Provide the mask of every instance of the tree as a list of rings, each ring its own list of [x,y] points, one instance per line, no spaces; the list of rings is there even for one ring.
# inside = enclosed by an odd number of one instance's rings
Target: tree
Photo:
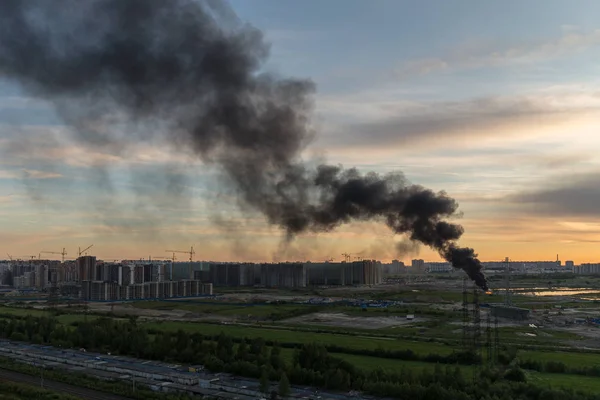
[[[268,392],[270,384],[268,375],[267,371],[264,367],[261,372],[260,381],[260,391],[266,395]]]
[[[508,380],[516,382],[526,382],[527,380],[526,376],[522,369],[518,368],[520,367],[515,366],[506,372],[504,376],[505,379]]]
[[[284,373],[283,373],[280,380],[279,385],[279,389],[278,391],[280,396],[285,397],[289,396],[290,392],[291,392],[290,387],[290,383],[286,374]]]

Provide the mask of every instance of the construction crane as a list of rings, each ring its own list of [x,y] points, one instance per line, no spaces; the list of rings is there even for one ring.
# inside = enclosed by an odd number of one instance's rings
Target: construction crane
[[[175,258],[175,253],[184,253],[189,254],[189,259],[190,263],[189,268],[189,272],[188,270],[190,280],[193,280],[192,269],[192,265],[193,257],[195,253],[193,246],[192,246],[189,251],[171,250],[166,250],[166,252],[171,253],[173,253],[173,261]]]
[[[80,246],[78,249],[78,257],[81,257],[82,254],[88,250],[93,247],[93,244],[89,246],[83,250],[81,250]]]
[[[41,254],[55,254],[62,255],[62,261],[64,264],[65,258],[65,257],[67,253],[64,247],[62,250],[62,252],[46,251],[41,251],[40,255]]]
[[[347,253],[342,253],[342,256],[344,256],[344,262],[350,262],[351,258],[351,255]]]

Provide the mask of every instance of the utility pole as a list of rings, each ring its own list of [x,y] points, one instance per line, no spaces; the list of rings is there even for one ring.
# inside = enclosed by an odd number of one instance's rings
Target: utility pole
[[[462,314],[463,320],[462,335],[463,346],[465,351],[469,349],[469,342],[470,322],[468,304],[467,280],[464,277],[463,282],[463,291]]]
[[[505,303],[506,307],[511,305],[510,290],[510,261],[508,257],[506,257],[505,260],[506,265],[505,270],[505,284],[506,288],[505,297]]]

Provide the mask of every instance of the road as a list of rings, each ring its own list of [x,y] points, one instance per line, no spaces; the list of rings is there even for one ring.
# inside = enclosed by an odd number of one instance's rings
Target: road
[[[130,398],[115,395],[63,383],[44,379],[43,384],[44,388],[47,389],[67,394],[88,400],[130,400]],[[0,369],[0,380],[16,382],[29,384],[36,387],[40,388],[40,377],[23,374],[7,370]]]

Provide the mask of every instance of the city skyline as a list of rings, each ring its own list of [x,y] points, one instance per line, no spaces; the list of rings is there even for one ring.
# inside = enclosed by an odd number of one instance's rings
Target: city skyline
[[[298,4],[264,0],[251,4],[240,0],[230,2],[241,19],[260,28],[273,47],[265,69],[286,76],[314,79],[317,86],[312,124],[318,134],[304,155],[307,160],[326,158],[331,163],[382,173],[402,170],[411,182],[448,193],[459,202],[463,217],[457,221],[466,228],[459,244],[474,248],[483,262],[505,259],[552,260],[557,256],[580,263],[600,261],[599,155],[593,153],[600,143],[597,132],[600,102],[600,25],[591,17],[600,11],[600,3],[589,1],[577,8],[560,1],[509,2],[484,4],[460,1],[445,5],[416,2],[308,1]],[[288,244],[284,232],[268,225],[260,214],[240,212],[235,195],[216,179],[220,171],[205,167],[191,154],[146,141],[125,152],[103,147],[92,152],[65,138],[69,129],[50,104],[26,94],[14,80],[0,81],[0,251],[16,257],[65,248],[96,244],[98,258],[138,259],[142,255],[167,256],[163,249],[186,249],[193,243],[199,258],[223,261],[260,261],[341,258],[342,252],[382,260],[440,259],[435,252],[422,245],[419,253],[407,242],[401,255],[395,250],[398,240],[383,223],[353,222],[328,233],[304,234]],[[104,171],[112,178],[112,186],[96,186],[98,171]]]
[[[64,248],[59,251],[41,251],[35,254],[16,256],[7,252],[4,257],[0,255],[0,261],[16,262],[37,261],[64,262],[73,262],[82,257],[93,257],[99,261],[108,263],[131,262],[147,262],[168,263],[172,262],[179,263],[190,263],[189,254],[191,250],[166,251],[166,255],[150,255],[135,257],[104,257],[92,250],[81,251],[81,248],[71,254]],[[396,258],[387,260],[375,257],[365,257],[355,254],[346,253],[325,259],[301,259],[271,260],[227,259],[207,259],[197,255],[196,249],[192,247],[193,252],[192,263],[225,263],[240,264],[247,263],[251,264],[290,263],[334,263],[355,262],[367,260],[379,262],[387,265],[399,262],[408,267],[415,263],[436,264],[452,264],[447,261],[435,257],[431,259],[419,257],[409,257],[405,259]],[[549,257],[537,259],[518,259],[507,257],[499,259],[481,259],[480,261],[487,264],[505,263],[507,259],[512,263],[544,262],[549,263],[560,262],[563,266],[567,263],[574,264],[573,258],[563,257],[557,254],[555,259]],[[591,262],[582,262],[581,264],[588,264]],[[598,263],[596,260],[590,263]]]

